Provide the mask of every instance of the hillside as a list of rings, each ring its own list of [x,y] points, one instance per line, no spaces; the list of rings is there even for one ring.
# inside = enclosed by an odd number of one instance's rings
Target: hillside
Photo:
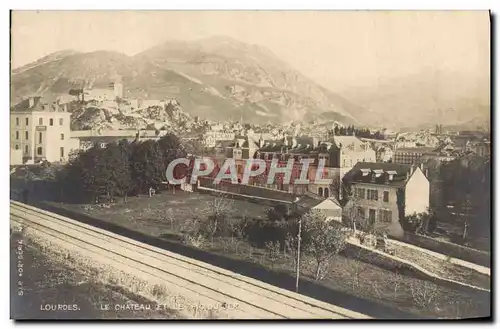
[[[449,126],[476,128],[476,126],[490,125],[490,88],[489,77],[480,77],[442,70],[426,69],[416,74],[382,81],[378,85],[362,88],[355,88],[344,94],[350,99],[366,109],[366,116],[378,124],[386,125],[394,127],[423,127],[433,129],[437,123]]]
[[[75,101],[70,103],[70,110],[72,113],[72,120],[71,125],[73,130],[88,130],[93,129],[97,130],[135,129],[162,130],[168,130],[177,133],[187,133],[201,131],[205,123],[195,121],[189,114],[185,113],[175,100],[168,101],[162,104],[155,105],[137,109],[132,109],[131,104],[125,101],[121,101],[115,106],[93,100],[88,101],[84,104]]]
[[[12,72],[11,95],[11,103],[15,103],[27,96],[35,94],[50,98],[67,93],[70,88],[77,88],[90,85],[94,88],[106,88],[119,74],[123,79],[125,97],[130,99],[136,97],[156,100],[171,99],[177,100],[184,111],[191,115],[213,120],[243,119],[250,123],[283,122],[308,120],[331,121],[336,120],[347,124],[356,122],[355,117],[362,113],[363,109],[352,104],[341,96],[331,92],[313,82],[277,58],[268,49],[249,45],[224,37],[215,37],[193,42],[168,42],[132,57],[114,52],[101,51],[89,53],[61,52],[47,56],[40,60]]]

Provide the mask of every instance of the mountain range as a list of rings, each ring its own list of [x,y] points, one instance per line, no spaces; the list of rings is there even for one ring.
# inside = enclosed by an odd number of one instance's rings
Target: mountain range
[[[82,87],[105,88],[119,76],[123,79],[125,99],[141,98],[157,100],[174,99],[184,111],[190,115],[212,120],[243,120],[248,123],[289,122],[335,122],[375,126],[405,126],[441,120],[458,124],[473,120],[489,120],[489,81],[470,92],[467,86],[467,78],[448,80],[429,73],[390,81],[373,88],[354,88],[340,95],[316,83],[278,58],[266,48],[248,44],[226,37],[213,37],[191,42],[170,41],[133,56],[128,56],[117,52],[101,51],[87,53],[64,51],[51,54],[27,65],[11,70],[11,106],[29,95],[39,95],[49,98],[68,93],[69,89]],[[488,91],[488,97],[477,96],[484,88]],[[456,112],[449,112],[450,107]]]

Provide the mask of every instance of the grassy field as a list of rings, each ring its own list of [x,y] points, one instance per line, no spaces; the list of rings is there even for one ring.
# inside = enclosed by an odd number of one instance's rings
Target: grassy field
[[[483,317],[490,315],[490,300],[483,294],[474,295],[460,292],[426,281],[388,271],[367,263],[337,255],[328,269],[327,274],[320,284],[337,291],[342,292],[423,317],[440,318],[460,318]],[[95,205],[53,204],[83,213],[110,223],[126,227],[148,235],[172,241],[182,240],[182,228],[195,216],[202,216],[209,211],[216,197],[208,194],[190,193],[176,191],[176,195],[168,193],[159,194],[150,198],[146,196],[130,198],[125,204],[121,201],[107,208]],[[187,242],[198,248],[236,259],[241,259],[262,265],[275,271],[294,272],[294,260],[289,255],[285,255],[282,251],[274,252],[253,247],[247,241],[233,237],[216,238],[212,241],[203,240]],[[236,219],[245,216],[256,218],[266,218],[267,207],[258,204],[240,200],[233,200],[229,209],[229,216]],[[305,255],[301,262],[301,275],[313,279],[314,268],[312,260]]]
[[[112,286],[96,280],[94,275],[85,269],[76,270],[47,253],[42,251],[42,247],[31,241],[25,241],[23,256],[23,266],[24,270],[22,279],[23,295],[18,295],[17,283],[19,278],[16,273],[17,265],[17,257],[14,251],[17,246],[17,240],[23,238],[19,236],[13,236],[11,244],[11,318],[19,320],[46,319],[167,319],[178,318],[176,311],[164,309],[160,310],[140,310],[126,309],[127,305],[138,304],[154,304],[137,294],[117,286]],[[41,310],[49,305],[56,306],[64,304],[69,305],[76,305],[77,309],[72,311],[64,310]],[[110,305],[110,310],[106,311],[100,309],[104,304]],[[118,305],[124,309],[115,310]]]

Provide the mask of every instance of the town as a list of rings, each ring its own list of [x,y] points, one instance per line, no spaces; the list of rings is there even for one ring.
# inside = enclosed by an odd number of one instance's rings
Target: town
[[[405,252],[397,251],[388,239],[393,239],[438,252],[449,251],[438,243],[451,243],[489,252],[489,199],[482,192],[490,189],[489,181],[491,156],[489,133],[484,131],[447,132],[438,124],[435,129],[400,133],[381,128],[346,126],[334,122],[330,127],[300,124],[258,126],[241,122],[203,122],[193,132],[176,134],[165,129],[71,130],[72,114],[68,109],[82,104],[95,103],[126,113],[131,102],[123,97],[123,84],[116,83],[96,94],[88,92],[86,102],[80,94],[52,103],[45,103],[43,97],[30,97],[14,106],[11,111],[11,183],[14,187],[14,198],[37,204],[41,200],[64,202],[75,196],[84,202],[107,208],[117,204],[117,198],[144,194],[152,197],[183,198],[184,194],[220,195],[212,200],[206,200],[209,209],[191,210],[191,220],[159,205],[151,209],[170,222],[170,229],[179,233],[188,245],[199,246],[207,244],[206,239],[223,238],[228,225],[237,227],[236,232],[277,257],[281,249],[293,254],[296,228],[291,226],[294,216],[315,216],[324,222],[318,227],[337,239],[339,233],[331,232],[327,225],[333,221],[353,230],[345,238],[388,254],[405,258]],[[259,205],[269,208],[264,214],[270,221],[264,226],[246,221],[250,216],[262,217],[255,212],[232,224],[223,224],[232,213],[235,200],[244,208]],[[165,110],[174,100],[154,101],[134,100],[149,109]],[[318,261],[314,276],[318,280],[328,275],[330,261]],[[196,220],[206,212],[213,212],[205,229]],[[486,257],[465,258],[469,261],[487,265]],[[126,154],[125,164],[116,159],[107,158]],[[169,163],[183,158],[175,167],[167,169]],[[332,242],[331,250],[341,251],[342,247]],[[103,158],[92,166],[90,157]],[[289,223],[284,229],[279,223],[284,220]],[[306,220],[304,231],[312,230]],[[84,180],[88,175],[93,177],[90,182]],[[259,161],[261,169],[255,166],[255,161]],[[132,203],[124,201],[122,208]],[[230,159],[231,166],[224,165]]]
[[[491,20],[489,12],[370,12],[216,12],[73,12],[13,12],[10,96],[10,182],[11,318],[18,319],[383,319],[402,320],[491,318],[492,192],[492,146],[488,33]],[[34,47],[33,36],[57,40]]]

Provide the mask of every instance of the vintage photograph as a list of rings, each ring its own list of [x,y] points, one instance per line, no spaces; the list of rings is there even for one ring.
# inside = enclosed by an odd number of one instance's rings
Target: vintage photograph
[[[491,166],[491,13],[487,11],[235,11],[138,11],[89,11],[11,10],[10,22],[10,318],[15,320],[62,319],[255,320],[279,319],[368,320],[491,319]]]

